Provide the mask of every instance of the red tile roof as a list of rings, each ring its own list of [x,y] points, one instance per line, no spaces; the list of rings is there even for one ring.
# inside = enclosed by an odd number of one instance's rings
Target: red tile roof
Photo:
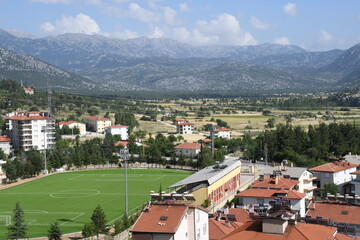
[[[215,129],[214,132],[227,131],[231,131],[231,129],[225,128],[217,128],[219,129]]]
[[[148,211],[142,212],[140,216],[136,222],[131,230],[133,232],[161,233],[175,233],[177,230],[189,206],[183,205],[150,205]],[[167,220],[160,220],[161,217],[167,217]]]
[[[230,208],[229,210],[229,214],[234,214],[236,219],[236,222],[240,223],[244,223],[251,220],[250,214],[249,213],[246,209],[236,208]]]
[[[24,91],[30,91],[32,92],[35,91],[31,88],[23,88]]]
[[[286,194],[286,196],[285,197],[289,199],[301,199],[305,197],[307,195],[293,190],[287,190],[267,189],[260,189],[252,188],[241,192],[236,195],[238,197],[248,197],[267,198],[272,198],[276,197],[276,194]]]
[[[130,143],[127,141],[119,141],[113,145],[117,146],[115,147],[119,146],[128,147],[126,146]]]
[[[220,240],[235,229],[235,227],[234,225],[229,223],[227,224],[224,220],[220,220],[220,221],[213,218],[210,218],[209,221],[209,239],[212,240]]]
[[[314,209],[314,204],[311,204],[309,209],[306,215],[310,215],[314,218],[316,218],[316,216],[321,216],[326,219],[333,219],[334,222],[345,223],[355,224],[360,225],[360,206],[356,206],[327,202],[317,202],[315,203],[315,207]]]
[[[8,137],[4,136],[0,136],[0,142],[9,142],[12,140]]]
[[[311,171],[320,172],[329,172],[333,173],[342,171],[353,168],[358,166],[358,164],[354,164],[346,161],[337,161],[333,162],[321,165],[310,169]]]
[[[107,128],[128,128],[128,126],[124,125],[114,125],[106,127]]]
[[[45,117],[40,115],[30,116],[30,117],[26,115],[13,115],[15,116],[7,117],[4,119],[13,120],[21,121],[30,120],[37,120],[48,119],[48,117]]]
[[[75,121],[61,121],[55,124],[58,126],[63,125],[69,125],[74,123],[78,123]]]
[[[308,224],[298,222],[297,225],[289,225],[284,233],[285,234],[280,234],[262,233],[262,224],[260,220],[256,221],[250,221],[246,223],[240,227],[236,229],[225,237],[224,240],[261,240],[285,240],[289,239],[294,240],[306,240],[329,239],[335,239],[338,235],[336,234],[337,230],[335,227],[323,226],[322,225]],[[346,239],[352,239],[350,238],[343,238]],[[344,237],[343,235],[340,237]]]
[[[353,172],[349,173],[352,174],[360,175],[360,170]]]
[[[193,123],[187,122],[181,122],[183,123],[178,123],[176,124],[180,126],[189,125],[195,125]]]
[[[260,180],[253,183],[252,186],[252,187],[257,188],[266,188],[291,189],[295,186],[299,184],[300,182],[295,180],[287,179],[284,178],[279,176],[277,181],[275,178],[269,178],[264,180]]]
[[[103,117],[95,116],[89,116],[91,117],[86,117],[87,120],[104,121],[111,121],[111,119]]]
[[[198,150],[201,149],[201,144],[197,143],[189,143],[185,142],[187,143],[183,143],[175,147],[175,149],[190,149],[194,150],[194,149]]]

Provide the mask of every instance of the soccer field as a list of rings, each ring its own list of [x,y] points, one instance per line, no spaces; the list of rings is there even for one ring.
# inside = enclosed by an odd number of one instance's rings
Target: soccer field
[[[33,237],[46,236],[50,223],[58,222],[62,231],[65,233],[77,232],[82,230],[84,224],[90,222],[90,218],[93,211],[97,205],[101,206],[106,214],[109,225],[124,214],[125,208],[124,204],[125,200],[124,196],[125,182],[123,169],[116,169],[114,170],[100,170],[73,172],[56,174],[0,191],[0,239],[5,239],[7,229],[5,225],[10,223],[9,220],[13,215],[12,211],[15,207],[15,203],[19,201],[24,212],[25,218],[28,225],[28,237]],[[160,183],[164,191],[168,186],[186,177],[192,173],[176,170],[142,169],[128,169],[128,176],[129,210],[130,214],[141,207],[144,203],[150,199],[149,194],[150,190],[159,191]]]

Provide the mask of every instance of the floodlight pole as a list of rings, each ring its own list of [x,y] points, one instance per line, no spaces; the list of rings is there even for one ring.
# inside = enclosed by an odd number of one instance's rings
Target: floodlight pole
[[[122,149],[120,149],[120,155],[124,162],[125,182],[125,213],[128,218],[128,184],[127,167],[127,162],[129,159],[129,150],[126,148]]]

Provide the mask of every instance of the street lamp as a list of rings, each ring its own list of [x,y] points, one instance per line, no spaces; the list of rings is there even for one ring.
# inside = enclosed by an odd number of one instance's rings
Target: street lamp
[[[125,181],[125,213],[128,218],[128,184],[127,167],[127,161],[131,159],[130,158],[129,149],[125,148],[124,149],[120,149],[120,157],[123,159],[124,163]]]

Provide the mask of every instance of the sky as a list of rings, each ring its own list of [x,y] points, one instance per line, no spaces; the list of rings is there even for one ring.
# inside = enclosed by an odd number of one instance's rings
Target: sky
[[[196,46],[211,45],[254,45],[266,43],[275,43],[296,45],[311,51],[321,51],[335,49],[346,49],[360,42],[360,0],[303,0],[293,1],[271,0],[127,0],[0,0],[0,28],[7,30],[14,30],[42,37],[67,33],[74,33],[97,34],[115,38],[126,39],[139,37],[160,38],[170,38]]]

